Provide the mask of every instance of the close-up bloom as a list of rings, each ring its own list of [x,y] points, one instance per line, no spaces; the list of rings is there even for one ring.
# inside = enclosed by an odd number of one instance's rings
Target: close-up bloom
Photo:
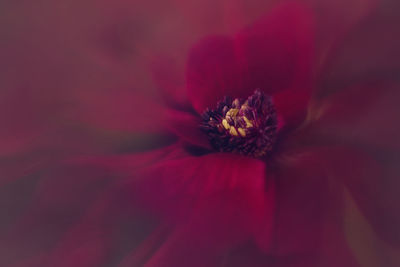
[[[341,10],[342,2],[275,1],[253,10],[250,3],[217,1],[214,12],[220,8],[226,13],[222,24],[211,14],[204,12],[204,19],[216,19],[210,28],[200,19],[201,15],[194,2],[171,1],[173,8],[137,5],[152,16],[148,18],[132,8],[139,21],[111,31],[101,31],[87,42],[100,42],[107,55],[98,59],[96,51],[75,44],[75,34],[65,26],[72,54],[85,72],[70,77],[60,68],[56,81],[49,78],[49,87],[68,88],[68,92],[43,89],[43,98],[32,93],[33,79],[27,78],[26,88],[17,94],[7,93],[5,104],[16,102],[24,108],[4,121],[16,134],[6,134],[4,154],[0,163],[1,185],[0,260],[0,266],[164,266],[168,267],[207,266],[336,267],[397,266],[400,241],[399,180],[399,88],[397,59],[399,38],[395,34],[399,23],[389,11],[391,2],[370,1]],[[162,23],[181,13],[189,26],[182,27],[181,20],[171,21],[170,29]],[[118,52],[131,56],[135,64],[119,63]],[[173,40],[169,42],[150,37],[152,30]],[[178,34],[172,30],[176,24],[190,32]],[[111,16],[117,21],[124,8]],[[33,98],[23,98],[26,92],[34,94]],[[105,20],[100,8],[100,25]],[[158,21],[153,29],[149,20]],[[26,119],[26,113],[32,113],[32,119]]]

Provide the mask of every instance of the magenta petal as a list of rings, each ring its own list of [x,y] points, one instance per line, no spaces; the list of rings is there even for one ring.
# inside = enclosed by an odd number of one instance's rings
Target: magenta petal
[[[138,180],[138,184],[133,188],[142,202],[155,211],[160,212],[166,216],[178,219],[173,216],[187,215],[196,204],[219,192],[239,190],[245,192],[263,192],[264,188],[264,163],[258,160],[236,155],[221,153],[197,157],[189,156],[176,159],[165,158],[152,166],[145,168],[137,174]]]
[[[312,56],[313,50],[313,18],[311,13],[302,5],[292,1],[291,3],[283,4],[275,8],[263,18],[250,27],[241,32],[237,37],[236,41],[244,66],[246,74],[246,87],[255,88],[259,88],[268,93],[272,94],[280,90],[296,87],[300,88],[310,86]]]
[[[77,222],[90,204],[107,185],[109,181],[103,173],[82,170],[79,177],[75,172],[65,169],[58,169],[58,171],[47,175],[39,181],[32,199],[30,205],[27,205],[25,213],[20,217],[16,221],[6,234],[1,238],[0,247],[2,251],[8,251],[7,256],[1,259],[6,263],[0,262],[6,266],[10,262],[24,260],[42,253],[47,254],[48,249],[53,246],[62,235],[72,226]]]
[[[167,110],[167,121],[168,119],[167,127],[168,129],[186,143],[197,146],[202,147],[206,149],[211,149],[210,144],[208,138],[206,134],[200,130],[201,117],[195,113],[195,115],[190,113],[171,109],[172,110]]]
[[[400,130],[399,124],[394,122],[398,120],[400,114],[399,103],[400,97],[398,84],[379,83],[377,82],[350,87],[343,90],[326,98],[324,104],[319,111],[320,115],[313,130],[315,135],[315,140],[339,143],[348,146],[350,145],[362,150],[357,154],[344,151],[340,157],[348,157],[350,163],[342,162],[342,168],[352,169],[354,173],[344,177],[343,181],[349,188],[358,205],[373,227],[385,240],[398,245],[400,241],[400,228],[399,203],[398,199],[399,189],[398,177],[400,173],[399,167],[399,152],[400,144],[399,140]]]
[[[318,261],[324,257],[325,250],[331,250],[327,246],[333,241],[325,240],[326,233],[334,231],[343,236],[343,232],[341,228],[342,210],[342,188],[338,182],[339,177],[340,178],[354,174],[347,168],[342,168],[339,164],[345,155],[337,153],[335,149],[325,148],[315,148],[305,151],[286,155],[278,164],[275,172],[277,191],[277,198],[276,243],[272,250],[275,255],[284,256],[293,255],[308,255]],[[344,159],[349,163],[349,159]]]
[[[309,96],[311,87],[310,83],[313,46],[312,16],[303,6],[293,2],[289,4],[279,6],[273,10],[264,18],[242,32],[233,40],[227,37],[211,37],[201,42],[194,47],[190,55],[188,63],[187,78],[189,99],[198,112],[202,112],[205,108],[214,106],[223,96],[228,95],[235,97],[248,97],[257,87],[269,94],[274,94],[282,90],[291,90],[294,95],[299,95],[298,89],[307,97],[298,100],[304,110]]]
[[[179,265],[180,260],[193,261],[193,265],[201,257],[221,256],[222,251],[240,242],[262,233],[266,240],[268,237],[266,221],[271,221],[275,202],[266,197],[265,178],[265,167],[262,161],[231,154],[211,154],[206,156],[196,157],[187,156],[179,159],[165,160],[149,168],[144,169],[138,176],[141,180],[132,184],[137,203],[141,203],[145,211],[151,211],[156,215],[174,224],[177,228],[172,235],[151,261],[155,266],[161,262],[170,262],[172,266],[192,266],[192,264],[186,265]],[[182,259],[187,255],[189,259]]]
[[[399,153],[390,154],[388,153],[367,154],[366,152],[360,152],[344,150],[339,153],[342,155],[346,152],[346,156],[336,164],[337,168],[348,170],[349,175],[340,177],[349,190],[359,208],[375,231],[386,241],[397,246],[400,244],[400,215],[399,211],[400,201],[399,202],[400,183],[398,179],[400,173],[399,162]]]
[[[321,108],[322,115],[317,122],[317,131],[325,136],[341,141],[349,142],[367,147],[375,147],[384,148],[390,150],[400,148],[400,125],[394,122],[398,120],[400,113],[399,103],[400,97],[399,84],[375,83],[369,83],[347,88],[327,98]]]
[[[331,0],[314,0],[315,4],[319,6],[320,12],[317,13],[320,18],[322,34],[328,37],[323,39],[324,41],[329,40],[341,33],[347,32],[336,46],[332,53],[328,53],[327,65],[322,69],[321,76],[322,84],[326,90],[338,90],[343,89],[343,84],[351,84],[355,81],[362,81],[376,79],[382,79],[387,81],[391,79],[396,79],[395,73],[399,68],[400,56],[399,52],[400,40],[398,37],[400,33],[399,26],[400,21],[397,13],[398,7],[396,1],[361,0],[353,1],[339,0],[335,1]]]
[[[301,124],[304,120],[307,114],[307,109],[310,98],[310,94],[311,92],[309,88],[291,88],[293,89],[283,90],[276,93],[273,99],[276,108],[281,122],[281,127],[288,127],[292,128]]]
[[[297,253],[281,255],[272,255],[263,251],[258,247],[251,243],[240,246],[229,253],[226,260],[226,266],[235,267],[262,267],[266,266],[277,267],[335,267],[339,266],[346,267],[357,267],[359,266],[348,246],[342,231],[338,226],[341,226],[337,221],[332,221],[325,227],[323,241],[320,247],[321,249],[312,253]]]
[[[229,195],[225,193],[221,196],[217,195],[195,208],[194,213],[186,220],[182,224],[178,224],[174,232],[169,236],[167,240],[151,258],[147,264],[149,266],[162,266],[162,264],[169,266],[219,266],[228,250],[244,240],[248,239],[252,227],[256,226],[250,221],[254,219],[255,214],[251,214],[255,200],[249,201],[248,197],[236,192]]]
[[[348,176],[339,176],[349,188],[356,202],[375,230],[382,238],[394,244],[400,244],[400,228],[399,203],[398,199],[399,189],[398,177],[400,173],[399,164],[399,152],[400,144],[399,140],[400,126],[394,122],[398,120],[400,112],[398,104],[400,97],[397,85],[378,84],[348,88],[328,98],[322,108],[322,115],[313,130],[319,134],[315,136],[315,140],[339,143],[347,146],[352,145],[361,151],[357,153],[353,151],[343,151],[338,157],[349,160],[337,163],[340,169],[352,170]]]
[[[275,95],[275,100],[279,114],[280,112],[287,123],[296,122],[299,118],[304,118],[305,112],[311,92],[312,65],[314,49],[313,15],[303,5],[293,2],[289,4],[282,4],[273,10],[263,18],[250,27],[246,29],[237,36],[236,42],[240,55],[241,65],[243,68],[245,86],[244,90],[250,90],[256,88],[263,90],[268,94]]]
[[[285,168],[287,173],[295,172],[297,177],[303,180],[302,184],[297,186],[293,179],[282,179],[289,175],[280,178],[277,188],[285,191],[277,191],[278,203],[288,203],[286,208],[278,205],[278,209],[285,209],[285,213],[278,214],[282,221],[278,223],[282,230],[278,230],[284,251],[317,247],[319,242],[321,227],[329,221],[332,228],[331,223],[337,221],[340,217],[340,206],[335,207],[340,189],[333,181],[338,181],[347,187],[361,210],[373,228],[382,238],[394,244],[399,244],[400,236],[400,219],[398,209],[399,204],[398,197],[398,179],[393,178],[399,175],[398,161],[393,161],[386,159],[375,160],[370,154],[364,151],[351,150],[347,148],[335,147],[328,147],[310,150],[306,157],[298,157],[299,166]],[[297,225],[302,226],[294,228],[293,222],[289,216],[294,216],[297,212],[300,219],[308,222],[300,221]],[[293,193],[286,194],[294,190],[302,192],[304,200],[296,199],[302,195]],[[300,244],[299,239],[309,241],[308,245]],[[289,182],[284,186],[280,186],[285,180]],[[316,179],[312,184],[308,184],[312,179]],[[283,196],[286,201],[281,201]],[[307,200],[312,202],[307,204]],[[323,179],[325,177],[331,179]]]
[[[1,232],[0,245],[0,251],[4,252],[0,258],[0,266],[8,266],[14,264],[28,262],[38,255],[45,255],[46,260],[58,261],[49,257],[54,254],[65,255],[70,260],[81,261],[82,256],[88,261],[96,261],[98,257],[102,257],[103,246],[108,240],[102,240],[113,231],[119,230],[120,217],[125,216],[134,209],[131,202],[120,202],[108,208],[108,203],[102,204],[106,197],[124,197],[125,187],[116,186],[123,180],[129,178],[134,179],[133,171],[141,167],[150,165],[167,156],[172,158],[182,153],[174,146],[146,153],[135,155],[95,158],[84,158],[75,160],[45,173],[38,174],[37,184],[33,178],[26,182],[26,187],[33,187],[32,197],[29,191],[25,192],[30,203],[24,205],[25,210],[19,212],[23,215],[18,216],[9,228]],[[8,209],[1,211],[0,217],[9,218]],[[49,266],[59,266],[55,263]],[[60,251],[55,251],[58,247]]]
[[[222,36],[215,36],[209,37],[195,45],[190,52],[187,65],[187,71],[186,75],[188,95],[189,99],[197,112],[202,113],[208,107],[213,107],[226,95],[247,97],[252,91],[244,91],[244,85],[241,80],[243,75],[240,72],[240,68],[238,64],[234,43],[230,38]]]
[[[128,219],[130,211],[126,207],[128,206],[116,201],[119,194],[115,187],[110,186],[106,193],[100,194],[96,200],[77,223],[67,231],[51,250],[48,259],[48,266],[58,266],[62,267],[73,266],[81,267],[90,266],[99,266],[109,262],[113,255],[114,250],[113,246],[117,246],[113,242],[114,237],[123,224],[122,221]],[[134,221],[129,221],[132,227],[137,227]],[[124,244],[116,244],[120,248],[125,247],[127,242]],[[126,235],[130,233],[123,233]]]

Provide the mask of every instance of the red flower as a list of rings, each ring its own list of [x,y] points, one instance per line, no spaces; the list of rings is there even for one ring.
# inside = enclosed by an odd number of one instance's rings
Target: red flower
[[[382,83],[360,86],[321,96],[317,95],[314,62],[315,47],[313,15],[301,5],[292,3],[277,7],[253,25],[232,37],[220,36],[208,37],[194,46],[189,56],[186,75],[189,105],[171,101],[168,109],[156,109],[166,114],[166,128],[175,135],[164,147],[142,153],[75,160],[68,165],[54,170],[39,183],[39,192],[31,210],[3,238],[11,248],[24,244],[26,236],[33,236],[32,240],[40,240],[34,250],[29,250],[20,266],[98,266],[102,264],[128,266],[357,266],[357,261],[349,250],[343,230],[343,184],[347,187],[377,233],[393,244],[399,244],[400,234],[397,225],[400,221],[396,208],[396,199],[386,185],[399,170],[381,148],[391,148],[398,153],[398,127],[387,128],[388,122],[373,116],[364,121],[357,119],[376,108],[379,115],[394,122],[399,109],[385,110],[387,106],[394,107],[391,99],[398,99],[397,90],[388,86],[381,90]],[[152,126],[152,118],[142,117],[137,121]],[[16,255],[8,254],[4,263],[13,262]],[[49,227],[57,227],[56,235],[48,236]],[[46,225],[36,218],[53,218]],[[143,116],[139,107],[134,116]],[[61,212],[54,217],[55,209]],[[383,129],[376,134],[375,128]]]

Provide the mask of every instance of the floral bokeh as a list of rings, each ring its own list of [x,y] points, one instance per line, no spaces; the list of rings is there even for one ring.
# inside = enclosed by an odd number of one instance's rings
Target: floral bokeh
[[[0,266],[326,266],[400,266],[400,187],[399,118],[400,6],[395,0],[309,0],[289,1],[229,0],[101,1],[41,1],[3,1],[0,5],[0,45],[1,65],[0,86]],[[236,155],[225,157],[199,149],[204,142],[191,127],[186,110],[201,112],[204,103],[214,103],[220,88],[213,88],[215,77],[238,79],[230,75],[231,62],[217,68],[207,66],[209,74],[190,68],[193,54],[204,46],[204,40],[218,36],[232,37],[245,31],[283,6],[295,6],[280,13],[276,21],[264,26],[274,32],[278,44],[261,39],[253,53],[263,68],[274,74],[275,85],[284,84],[296,61],[289,54],[263,58],[262,51],[274,51],[281,44],[293,45],[310,34],[312,90],[303,127],[280,145],[282,153],[265,166],[258,161],[237,159]],[[180,183],[179,177],[195,180],[197,186],[216,184],[215,197],[199,202],[181,197],[169,183]],[[266,170],[286,179],[276,179],[275,192],[260,190],[259,184],[270,183],[258,177]],[[236,182],[237,191],[218,191],[228,183],[219,177],[236,177],[246,177]],[[226,51],[206,48],[198,56],[203,59],[224,57]],[[188,80],[205,76],[212,78],[200,81],[208,87],[190,91]],[[292,14],[304,9],[312,34]],[[244,98],[243,89],[228,83],[229,87],[221,90]],[[285,23],[294,28],[294,40],[289,39]],[[299,98],[294,98],[282,103],[296,108]],[[260,197],[270,205],[259,211]],[[171,195],[179,200],[165,201]],[[308,147],[307,153],[297,153]]]

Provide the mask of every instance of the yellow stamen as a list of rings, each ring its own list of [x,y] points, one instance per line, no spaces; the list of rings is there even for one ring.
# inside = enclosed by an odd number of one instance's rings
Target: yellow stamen
[[[250,128],[254,126],[253,125],[252,123],[247,117],[243,116],[244,121],[245,119],[246,124],[246,128]]]
[[[238,134],[236,130],[232,125],[230,128],[230,131],[229,131],[231,135],[236,136],[238,136]]]
[[[238,128],[237,130],[242,137],[245,137],[246,136],[246,132],[245,131],[243,128]]]
[[[226,119],[223,119],[222,122],[222,124],[227,131],[230,127],[230,126]]]
[[[233,109],[231,109],[226,113],[226,117],[230,116],[231,117],[236,117],[236,116],[239,111],[239,109],[231,108]]]

